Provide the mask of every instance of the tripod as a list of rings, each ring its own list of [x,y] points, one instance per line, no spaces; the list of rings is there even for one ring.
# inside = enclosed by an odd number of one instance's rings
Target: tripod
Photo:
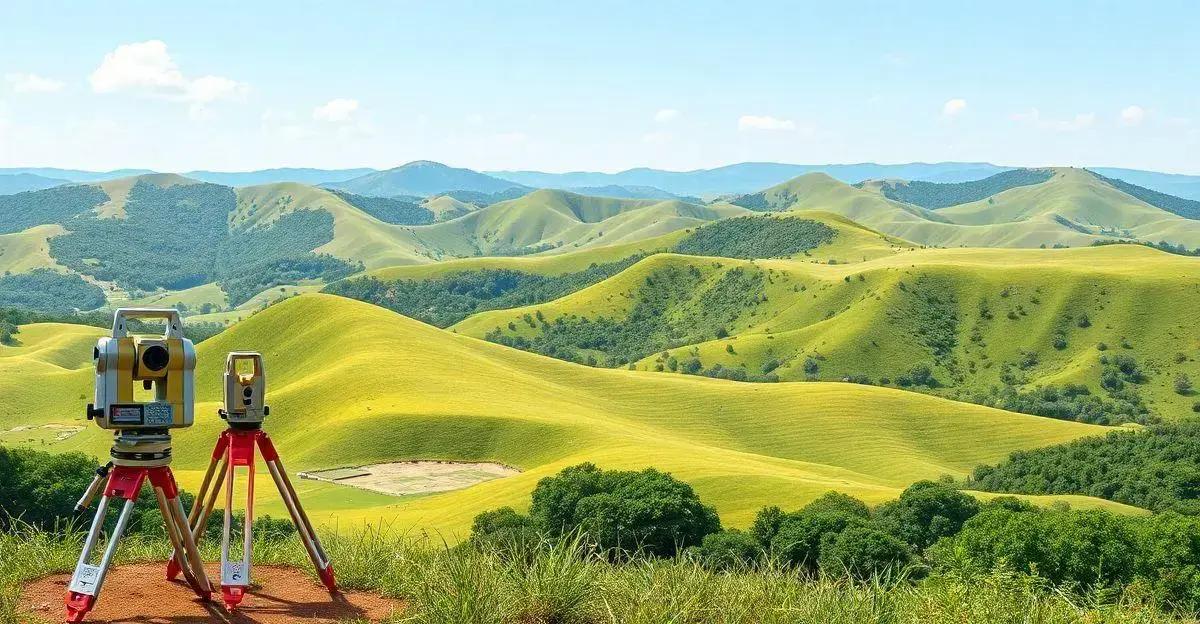
[[[77,505],[76,510],[86,509],[103,486],[103,493],[70,583],[65,601],[67,622],[80,622],[94,606],[122,536],[128,526],[137,498],[144,483],[148,480],[153,487],[169,538],[177,553],[182,553],[178,560],[185,579],[194,592],[205,601],[210,600],[212,588],[185,518],[178,488],[170,468],[170,435],[164,431],[118,431],[111,452],[113,461],[99,470]],[[97,565],[89,564],[105,523],[109,503],[116,498],[124,500],[115,528]]]
[[[323,584],[331,593],[337,590],[333,567],[300,503],[271,439],[261,428],[261,423],[237,423],[220,434],[188,520],[191,530],[189,537],[199,543],[223,483],[225,487],[224,523],[221,550],[221,585],[222,599],[228,609],[234,609],[241,602],[250,583],[255,465],[255,448],[260,452],[309,556]],[[245,467],[247,471],[247,499],[243,530],[242,557],[240,561],[230,561],[234,475],[235,467]],[[186,572],[186,556],[177,547],[167,567],[167,577],[172,580],[181,571]]]

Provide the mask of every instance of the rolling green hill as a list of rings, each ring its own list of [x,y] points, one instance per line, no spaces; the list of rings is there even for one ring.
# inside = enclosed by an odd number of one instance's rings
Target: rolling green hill
[[[176,433],[175,466],[184,487],[194,488],[222,422],[214,416],[225,351],[259,349],[266,355],[272,413],[267,425],[291,471],[410,459],[446,459],[500,462],[523,469],[522,474],[453,492],[400,499],[319,482],[298,481],[302,496],[318,522],[390,519],[398,528],[422,527],[461,537],[475,512],[510,504],[523,509],[537,480],[586,459],[611,468],[658,467],[690,482],[733,526],[745,526],[764,503],[793,508],[833,488],[876,502],[892,498],[911,481],[945,475],[963,477],[978,464],[998,461],[1010,451],[1063,442],[1105,431],[1100,427],[1022,415],[898,390],[837,383],[764,385],[579,366],[459,336],[363,303],[326,295],[306,295],[277,304],[199,345],[197,426]],[[81,411],[91,387],[90,350],[99,328],[32,325],[20,328],[21,347],[0,347],[0,392],[9,408],[0,413],[0,431],[46,424],[83,425]],[[56,451],[80,450],[102,456],[109,445],[109,434],[88,426],[75,436],[43,438],[33,445]],[[282,513],[265,480],[260,489],[262,513]],[[1122,508],[1103,501],[1074,497],[1076,505]]]
[[[1197,398],[1175,386],[1181,375],[1200,380],[1200,331],[1188,319],[1200,303],[1200,261],[1127,244],[1068,250],[918,250],[851,264],[817,264],[808,259],[743,261],[664,254],[652,256],[609,279],[547,303],[479,313],[451,327],[455,331],[570,360],[608,365],[756,380],[846,380],[896,386],[1051,416],[1095,421],[1173,419],[1189,413]],[[1066,391],[1055,396],[1034,394],[1039,386]]]
[[[1132,196],[1089,171],[1076,169],[1052,169],[1052,176],[1041,183],[1016,185],[979,200],[942,207],[946,195],[961,199],[974,197],[981,185],[972,183],[951,190],[940,185],[935,193],[928,184],[918,187],[890,182],[868,182],[853,188],[823,174],[808,174],[763,191],[733,199],[734,203],[759,211],[825,210],[838,213],[869,227],[920,244],[945,247],[992,247],[1087,246],[1100,239],[1123,238],[1154,242],[1164,241],[1192,248],[1200,247],[1200,221],[1185,218]],[[888,198],[899,189],[908,189],[913,200],[938,206],[937,211]],[[1002,188],[1015,180],[991,188]]]

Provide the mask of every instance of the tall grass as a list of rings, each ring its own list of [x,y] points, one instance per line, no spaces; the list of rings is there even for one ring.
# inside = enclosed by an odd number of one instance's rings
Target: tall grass
[[[1167,613],[1130,591],[1122,595],[1096,594],[1081,596],[1060,592],[1033,578],[999,571],[968,578],[933,576],[917,582],[900,577],[863,583],[841,578],[808,577],[779,566],[716,573],[688,559],[660,560],[636,559],[616,565],[573,540],[501,547],[449,546],[434,538],[396,534],[386,530],[364,529],[325,538],[340,581],[347,588],[370,589],[405,601],[406,609],[396,620],[416,624],[935,624],[1160,624],[1197,621],[1191,617]],[[79,533],[51,534],[24,529],[0,536],[0,623],[22,622],[18,601],[21,584],[38,576],[72,569],[82,541]],[[284,541],[265,541],[255,544],[256,564],[281,563],[309,569],[303,550],[294,538]],[[169,549],[164,540],[134,536],[123,544],[120,556],[122,562],[166,559]],[[216,559],[216,544],[203,545],[206,560]]]

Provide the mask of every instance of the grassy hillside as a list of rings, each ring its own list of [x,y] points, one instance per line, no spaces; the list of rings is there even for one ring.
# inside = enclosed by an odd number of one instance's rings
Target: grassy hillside
[[[951,183],[943,183],[916,181],[885,181],[878,185],[883,195],[891,199],[931,209],[937,209],[980,200],[1012,188],[1042,183],[1050,179],[1055,173],[1050,170],[1018,169],[1004,172],[979,180]]]
[[[23,231],[0,235],[0,273],[10,272],[20,273],[39,268],[54,268],[59,266],[49,254],[49,239],[65,232],[64,228],[57,224],[35,226]]]
[[[996,247],[1085,246],[1106,238],[1127,238],[1153,242],[1163,241],[1200,248],[1200,223],[1160,209],[1122,191],[1088,171],[1075,169],[1053,169],[1053,175],[1043,183],[1019,185],[975,201],[932,210],[888,198],[896,183],[872,182],[855,188],[822,174],[808,174],[761,192],[733,199],[735,203],[759,211],[784,211],[818,209],[838,213],[873,229],[924,245],[947,247]]]
[[[545,304],[475,314],[453,327],[455,331],[577,361],[613,366],[636,361],[637,369],[693,372],[736,378],[850,380],[887,385],[905,385],[921,391],[1062,416],[1068,398],[1028,397],[1039,386],[1084,385],[1090,394],[1079,401],[1104,401],[1107,412],[1125,411],[1129,420],[1145,420],[1142,414],[1171,419],[1190,413],[1197,397],[1177,389],[1179,375],[1200,380],[1200,330],[1187,320],[1200,303],[1200,261],[1134,245],[1066,250],[920,250],[852,264],[820,264],[798,260],[745,261],[669,255],[653,256],[608,280]],[[914,367],[928,365],[932,381],[911,379]],[[1065,417],[1093,419],[1094,410]]]
[[[194,487],[222,422],[214,417],[224,352],[235,349],[257,349],[266,354],[272,414],[267,424],[291,471],[407,459],[493,460],[521,468],[523,474],[448,493],[401,499],[302,480],[302,497],[321,522],[335,511],[341,523],[385,517],[404,527],[417,525],[461,534],[477,511],[508,504],[523,508],[536,481],[572,463],[591,460],[606,468],[656,466],[687,480],[734,525],[746,525],[757,508],[771,502],[793,508],[829,489],[841,489],[873,502],[890,498],[911,481],[945,474],[962,477],[978,464],[997,461],[1013,450],[1057,443],[1104,431],[1100,427],[1020,415],[897,390],[833,383],[761,385],[578,366],[458,336],[369,305],[326,295],[306,295],[277,304],[198,346],[198,425],[176,434],[176,466],[185,487]],[[0,393],[9,408],[0,413],[0,428],[47,423],[83,423],[79,415],[92,381],[87,356],[98,329],[25,326],[20,334],[24,347],[0,347]],[[108,445],[108,434],[90,426],[76,436],[45,445],[52,450],[82,450],[102,456]],[[260,491],[266,513],[281,513],[265,482]]]

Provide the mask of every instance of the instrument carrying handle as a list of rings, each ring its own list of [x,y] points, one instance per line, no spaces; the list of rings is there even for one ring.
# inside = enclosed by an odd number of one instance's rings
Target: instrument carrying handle
[[[176,309],[152,308],[121,308],[115,311],[112,332],[112,337],[117,338],[125,338],[128,334],[128,320],[137,319],[162,319],[166,321],[165,338],[184,338],[181,316]]]
[[[263,356],[259,352],[243,351],[228,352],[226,366],[226,371],[231,374],[237,375],[236,365],[240,361],[251,361],[253,364],[253,375],[261,378],[264,374]]]

